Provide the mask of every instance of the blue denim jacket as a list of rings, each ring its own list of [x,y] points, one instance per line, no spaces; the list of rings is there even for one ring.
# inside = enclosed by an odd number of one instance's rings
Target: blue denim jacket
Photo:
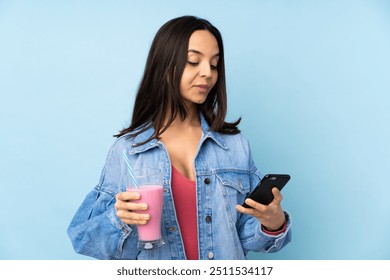
[[[185,259],[185,253],[173,201],[171,189],[171,165],[167,151],[162,143],[155,139],[138,147],[133,144],[142,142],[152,136],[153,128],[133,138],[129,138],[125,135],[117,139],[109,151],[98,185],[88,194],[69,225],[68,234],[77,253],[100,259]],[[287,212],[287,231],[276,236],[269,235],[262,231],[259,221],[253,217],[236,211],[235,206],[241,204],[258,183],[262,176],[254,164],[247,140],[241,134],[233,135],[222,134],[211,131],[203,116],[200,117],[203,132],[195,159],[195,168],[197,197],[199,259],[246,259],[247,251],[268,252],[277,252],[291,240],[291,221]],[[136,226],[130,226],[121,222],[114,207],[116,193],[125,191],[128,180],[128,171],[122,156],[122,150],[127,150],[133,169],[159,169],[163,171],[164,201],[161,231],[165,244],[156,250],[142,251],[137,249],[138,236]]]

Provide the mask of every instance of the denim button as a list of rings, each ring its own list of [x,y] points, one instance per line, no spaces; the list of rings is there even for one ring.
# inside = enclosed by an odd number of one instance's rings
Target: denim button
[[[210,251],[208,254],[208,258],[211,259],[215,258],[214,257],[214,253]]]
[[[128,231],[125,227],[120,225],[121,230],[125,233],[123,234],[127,234],[128,232]]]
[[[205,178],[204,181],[205,184],[209,184],[211,182],[210,178]]]
[[[208,215],[208,217],[207,215],[205,219],[207,223],[210,223],[212,221],[212,217]]]
[[[176,226],[170,226],[172,227],[168,227],[167,230],[172,231],[176,231],[177,230]]]

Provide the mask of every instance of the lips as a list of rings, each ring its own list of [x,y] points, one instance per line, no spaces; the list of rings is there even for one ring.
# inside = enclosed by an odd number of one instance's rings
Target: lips
[[[208,85],[202,84],[198,85],[195,85],[195,86],[198,90],[200,93],[207,93],[208,91],[208,87],[209,89]]]

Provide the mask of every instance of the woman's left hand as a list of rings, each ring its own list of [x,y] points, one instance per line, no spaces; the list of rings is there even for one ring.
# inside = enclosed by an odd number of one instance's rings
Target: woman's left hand
[[[272,231],[276,231],[282,227],[285,221],[285,216],[282,208],[280,204],[282,200],[282,196],[279,190],[275,186],[272,190],[274,197],[273,201],[268,205],[264,205],[257,202],[251,199],[246,199],[244,202],[252,208],[246,208],[240,205],[236,205],[236,210],[244,214],[248,214],[253,216],[257,218],[266,230]]]

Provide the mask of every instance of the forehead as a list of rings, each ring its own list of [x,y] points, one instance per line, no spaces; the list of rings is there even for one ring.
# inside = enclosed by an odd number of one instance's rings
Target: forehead
[[[219,50],[218,43],[215,37],[212,33],[207,30],[198,30],[194,32],[193,32],[191,36],[190,36],[188,49],[191,50],[196,50],[206,55],[214,55],[219,53]]]

